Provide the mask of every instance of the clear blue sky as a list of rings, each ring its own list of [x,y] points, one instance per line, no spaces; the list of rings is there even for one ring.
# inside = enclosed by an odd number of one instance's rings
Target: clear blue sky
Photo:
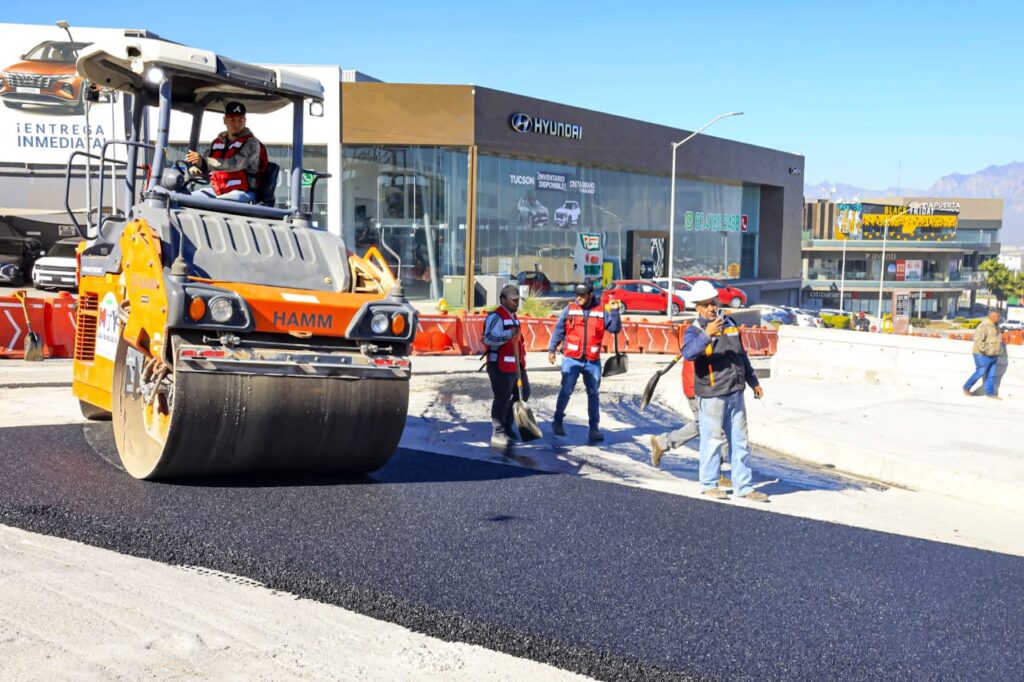
[[[513,2],[394,1],[390,2],[156,2],[118,3],[49,1],[5,3],[2,22],[47,24],[63,18],[78,26],[147,28],[163,36],[248,61],[342,65],[391,82],[470,83],[692,130],[723,111],[743,110],[744,117],[723,120],[709,133],[806,155],[806,181],[838,181],[876,189],[897,185],[924,188],[943,175],[1024,160],[1021,28],[1024,24],[1024,3],[1010,1],[932,2],[707,2],[532,0]]]

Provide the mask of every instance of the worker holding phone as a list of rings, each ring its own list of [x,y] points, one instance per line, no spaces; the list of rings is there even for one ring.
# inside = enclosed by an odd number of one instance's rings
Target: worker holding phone
[[[742,344],[738,326],[732,318],[722,314],[718,307],[718,292],[709,282],[699,280],[685,296],[696,309],[699,318],[686,330],[683,342],[682,357],[694,362],[694,388],[699,410],[700,453],[699,476],[702,494],[717,499],[727,499],[727,494],[719,488],[720,467],[719,450],[728,442],[731,456],[731,476],[736,498],[767,503],[769,495],[753,490],[744,396],[745,387],[750,386],[758,400],[763,396],[763,392]]]

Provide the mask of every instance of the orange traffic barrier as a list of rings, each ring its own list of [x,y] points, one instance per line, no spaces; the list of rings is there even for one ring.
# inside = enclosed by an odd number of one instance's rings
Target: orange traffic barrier
[[[0,358],[24,358],[24,342],[28,331],[22,305],[15,297],[0,297]],[[39,338],[42,344],[44,357],[52,357],[51,349],[47,342],[46,315],[46,304],[44,299],[26,299],[32,330]]]
[[[680,348],[679,325],[664,323],[654,323],[644,320],[636,324],[636,331],[637,343],[641,352],[647,353],[670,354],[674,355],[678,353]]]
[[[551,338],[557,319],[552,317],[545,318],[527,317],[520,317],[521,329],[525,343],[527,352],[547,352]]]
[[[459,341],[463,354],[474,355],[480,355],[486,351],[486,346],[483,341],[485,314],[465,313],[460,316],[460,324],[459,328],[460,334]]]
[[[435,316],[419,316],[416,335],[413,345],[413,351],[418,354],[429,355],[462,355],[462,348],[459,342],[460,334],[459,330],[460,322],[458,317],[443,315]]]
[[[632,322],[623,321],[621,330],[618,335],[618,347],[620,352],[625,353],[635,353],[641,350],[638,343],[637,324]],[[602,341],[602,353],[614,352],[613,334],[606,333]]]
[[[76,305],[75,299],[69,295],[62,294],[55,298],[46,300],[46,340],[52,352],[53,357],[69,358],[73,356],[75,340],[76,325],[75,321]]]
[[[773,355],[777,352],[778,340],[778,329],[762,329],[762,335],[768,341],[766,355]]]

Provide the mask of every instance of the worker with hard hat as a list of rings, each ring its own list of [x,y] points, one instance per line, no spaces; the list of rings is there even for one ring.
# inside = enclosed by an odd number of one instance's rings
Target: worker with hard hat
[[[751,386],[756,398],[762,398],[763,392],[742,344],[739,328],[731,317],[722,315],[718,308],[718,291],[708,281],[698,281],[684,297],[695,306],[698,317],[687,329],[683,339],[682,357],[694,362],[694,392],[697,398],[700,440],[699,461],[699,480],[702,494],[717,499],[724,499],[728,496],[719,487],[720,467],[719,450],[728,441],[731,453],[731,474],[734,496],[752,501],[767,502],[770,496],[753,489],[744,398],[745,386]]]
[[[493,394],[491,410],[492,434],[490,442],[492,448],[504,454],[508,452],[515,438],[513,411],[513,403],[520,398],[516,388],[517,376],[521,374],[523,383],[522,398],[527,401],[531,391],[526,369],[525,344],[520,331],[520,324],[516,314],[520,303],[520,291],[518,285],[510,284],[500,289],[499,304],[484,320],[484,342],[487,347],[486,366]]]
[[[565,435],[563,422],[567,405],[579,378],[582,374],[587,396],[589,427],[589,442],[598,442],[604,440],[600,430],[599,389],[601,378],[600,354],[604,333],[617,334],[621,328],[620,305],[617,300],[611,300],[607,310],[602,310],[599,300],[595,299],[593,283],[588,281],[577,285],[574,290],[575,298],[563,310],[552,332],[548,355],[549,363],[555,364],[556,351],[560,345],[563,358],[561,369],[562,378],[552,425],[553,434],[560,436]]]

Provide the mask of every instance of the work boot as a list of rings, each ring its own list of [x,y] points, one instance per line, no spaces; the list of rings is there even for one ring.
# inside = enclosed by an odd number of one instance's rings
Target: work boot
[[[600,430],[596,428],[592,428],[589,433],[589,440],[591,443],[602,442],[604,439],[604,437]]]
[[[758,491],[753,491],[743,495],[737,495],[736,497],[740,499],[765,503],[770,501],[769,495]]]
[[[718,487],[725,489],[729,489],[733,488],[731,478],[724,475],[720,475],[718,482]]]
[[[511,444],[507,436],[502,433],[495,433],[491,435],[490,444],[491,448],[504,455],[508,453],[511,448]]]
[[[716,487],[717,488],[710,488],[702,491],[702,495],[709,497],[713,499],[723,500],[729,498],[726,492]]]
[[[552,422],[552,430],[555,436],[565,436],[565,432],[564,427],[562,421],[556,420]]]
[[[665,451],[660,445],[656,436],[651,436],[650,440],[651,454],[651,463],[654,468],[660,468],[660,463],[662,456]]]

